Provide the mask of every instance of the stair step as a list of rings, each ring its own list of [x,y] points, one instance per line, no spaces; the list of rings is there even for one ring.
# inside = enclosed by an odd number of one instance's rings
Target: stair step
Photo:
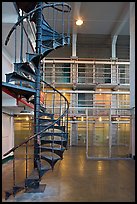
[[[52,122],[52,123],[56,121],[55,119],[45,118],[40,118],[39,120],[40,124],[44,124],[44,123],[48,122]],[[60,121],[59,119],[56,123],[56,124],[60,125]],[[45,125],[43,125],[43,126],[44,126]]]
[[[47,30],[51,32],[51,33],[55,32],[53,33],[58,34],[57,31],[53,30],[51,26],[47,23],[47,20],[46,22],[43,14],[42,15],[42,28],[45,30]],[[34,14],[32,18],[31,17],[31,21],[33,21],[36,25],[36,18],[37,18],[35,14]]]
[[[54,50],[54,48],[53,47],[49,47],[42,45],[42,58],[46,57],[50,52]]]
[[[43,30],[42,33],[42,39],[43,43],[45,41],[53,41],[53,34],[47,31]],[[59,35],[54,35],[54,40],[57,40],[59,37]]]
[[[22,95],[23,96],[28,100],[31,96],[35,94],[36,90],[34,90],[34,89],[22,86],[19,86],[14,84],[3,82],[2,83],[2,87],[7,89],[8,90],[9,90],[13,93],[18,96],[18,95]]]
[[[52,29],[51,30],[51,26],[50,28],[43,23],[42,26],[42,40],[53,40],[53,35],[55,40],[56,39],[60,37],[62,35],[58,33]]]
[[[25,180],[25,187],[30,188],[34,188],[34,189],[39,187],[40,178],[39,175],[38,171],[35,167],[35,170],[34,168],[32,172]]]
[[[41,145],[46,144],[50,144],[54,143],[55,144],[62,145],[64,147],[68,146],[67,145],[67,140],[52,140],[44,139],[46,140],[42,139],[41,140]]]
[[[42,41],[42,43],[45,47],[49,47],[53,49],[55,49],[62,46],[62,44],[61,44],[56,40],[53,41],[53,40],[49,41]]]
[[[34,188],[34,189],[39,187],[39,179],[31,179],[27,178],[26,180],[25,178],[25,186],[28,188]]]
[[[28,175],[27,179],[39,179],[39,177],[37,169],[36,168],[34,169],[33,170],[29,176]]]
[[[41,109],[44,113],[46,111],[46,107],[45,107],[41,105],[40,106],[40,111]],[[34,98],[32,99],[30,99],[29,102],[33,104],[35,103]]]
[[[39,116],[41,117],[44,116],[48,116],[52,118],[53,118],[54,114],[46,112],[39,112]]]
[[[60,130],[65,131],[65,126],[58,126],[54,125],[54,129],[56,129]],[[50,124],[46,125],[40,125],[40,131],[41,131],[47,127],[45,126],[49,127],[48,126]],[[53,127],[50,127],[47,129],[51,129],[52,128],[53,130]]]
[[[57,31],[53,30],[51,26],[47,23],[47,20],[46,22],[43,15],[42,18],[43,16],[42,23],[42,30],[44,30],[50,32],[53,36],[53,32],[56,36],[57,35],[59,34]]]
[[[53,170],[54,166],[58,160],[61,160],[61,158],[59,157],[48,156],[44,155],[39,155],[42,157],[40,158],[46,161],[51,165],[51,166]]]
[[[34,70],[33,70],[28,62],[24,62],[26,63],[14,63],[14,69],[16,72],[21,71],[34,77],[36,74]]]
[[[49,151],[54,153],[54,151],[59,151],[64,152],[65,150],[65,148],[51,147],[39,146],[40,149],[41,147],[41,152]]]
[[[17,73],[18,72],[14,72],[12,73],[6,74],[6,82],[15,81],[17,80],[18,81],[28,82],[35,83],[35,82],[22,75]]]
[[[68,133],[64,132],[43,132],[45,133],[41,133],[41,138],[47,136],[54,136],[61,137],[65,139],[67,139]]]
[[[66,36],[61,36],[61,37],[57,39],[57,42],[61,44],[63,46],[68,44],[67,41],[68,43]]]
[[[44,113],[46,111],[46,107],[45,107],[41,105],[40,106],[40,111],[41,109]],[[30,103],[35,104],[34,98],[33,98],[29,100]]]
[[[46,111],[46,107],[45,107],[41,105],[39,106],[41,107],[39,107],[41,111],[45,113]]]
[[[39,63],[42,56],[41,54],[31,53],[26,53],[26,59],[29,63],[30,62],[37,68]]]
[[[49,147],[40,146],[41,150],[41,152],[44,152],[48,151],[52,152],[56,154],[62,158],[63,154],[63,153],[65,150],[65,148]]]
[[[47,37],[48,36],[43,36],[42,41],[43,45],[47,46],[48,47],[54,48],[54,49],[60,46],[68,45],[69,43],[69,37],[67,36],[57,35],[59,36],[55,36],[53,40],[53,36]]]
[[[41,161],[37,160],[37,169],[39,174],[39,178],[41,178],[44,174],[45,173],[50,170],[52,169],[46,166],[41,164]]]

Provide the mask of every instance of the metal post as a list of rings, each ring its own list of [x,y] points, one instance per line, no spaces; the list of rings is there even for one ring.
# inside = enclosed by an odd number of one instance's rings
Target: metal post
[[[21,23],[21,43],[20,56],[20,61],[23,62],[23,20]],[[23,10],[22,12],[22,17],[23,15]]]
[[[109,117],[110,115],[109,120],[109,156],[108,154],[109,158],[111,158],[112,154],[112,148],[111,150],[112,146],[112,128],[111,115],[111,109],[110,107],[110,112]]]
[[[88,124],[89,126],[88,121],[88,109],[86,109],[86,156],[88,159],[88,136],[89,138],[88,131]]]
[[[40,63],[39,63],[37,68],[36,69],[36,79],[35,86],[36,92],[34,100],[35,100],[35,108],[34,106],[35,110],[34,113],[35,113],[34,117],[35,129],[35,133],[36,135],[39,131],[39,117],[40,101]],[[41,54],[42,52],[42,30],[41,26],[42,22],[42,2],[38,2],[37,5],[37,7],[40,7],[37,12],[36,27],[37,31],[36,36],[36,52],[37,54]],[[34,142],[34,167],[37,167],[36,161],[39,159],[39,152],[37,138],[36,138]]]

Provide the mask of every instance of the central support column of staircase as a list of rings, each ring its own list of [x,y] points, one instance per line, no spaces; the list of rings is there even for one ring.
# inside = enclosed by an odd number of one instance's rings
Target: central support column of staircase
[[[40,88],[41,90],[40,83],[41,85],[40,78],[41,80],[40,71],[40,60],[38,64],[39,65],[35,68],[36,70],[36,77],[35,86],[36,94],[34,96],[34,102],[35,100],[34,107],[34,113],[35,113],[34,117],[35,133],[36,135],[39,131],[39,118],[40,102]],[[38,2],[37,5],[37,7],[40,7],[37,12],[36,25],[37,32],[36,35],[36,54],[41,54],[42,37],[42,30],[41,26],[42,18],[42,2]],[[37,141],[38,141],[38,136],[37,136],[34,141],[34,168],[37,168],[37,163],[38,159],[40,162],[39,155],[39,150],[38,145],[39,145]]]

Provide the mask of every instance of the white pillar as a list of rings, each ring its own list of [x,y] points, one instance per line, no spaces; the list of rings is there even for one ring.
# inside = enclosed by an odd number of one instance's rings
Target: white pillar
[[[77,33],[73,33],[72,36],[72,57],[76,57],[76,47],[77,37]]]
[[[130,2],[130,108],[132,109],[131,114],[132,114],[131,123],[131,154],[133,158],[135,155],[135,114],[134,116],[135,112],[133,109],[135,106],[135,2]]]
[[[116,59],[116,47],[117,37],[119,36],[115,35],[114,35],[112,39],[112,59]]]

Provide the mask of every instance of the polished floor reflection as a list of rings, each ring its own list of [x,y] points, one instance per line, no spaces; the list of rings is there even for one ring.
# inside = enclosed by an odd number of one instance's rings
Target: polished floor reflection
[[[4,190],[12,185],[12,181],[11,177],[12,173],[12,161],[3,164],[2,173],[2,184],[3,182],[2,190],[3,202],[131,202],[135,202],[135,160],[87,160],[85,152],[85,147],[70,147],[64,154],[64,159],[56,164],[54,170],[48,172],[44,175],[42,179],[41,184],[46,184],[46,187],[43,193],[24,193],[23,191],[17,194],[15,198],[11,196],[7,201],[4,200]],[[24,168],[19,167],[22,175]]]

